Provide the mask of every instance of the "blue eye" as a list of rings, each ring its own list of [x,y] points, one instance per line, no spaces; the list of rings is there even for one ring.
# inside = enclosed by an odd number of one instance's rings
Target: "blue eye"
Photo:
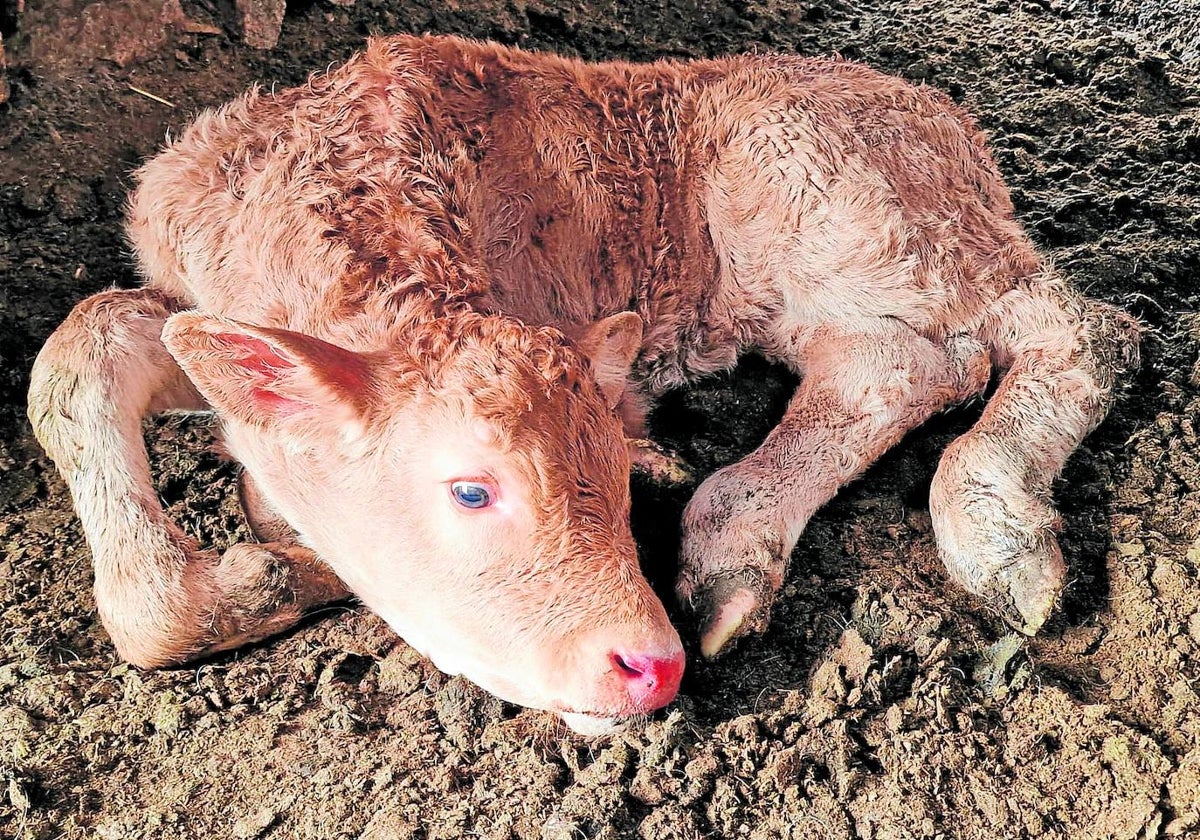
[[[476,482],[466,481],[454,481],[450,487],[451,495],[458,504],[469,509],[479,509],[489,506],[493,500],[491,491],[487,485]]]

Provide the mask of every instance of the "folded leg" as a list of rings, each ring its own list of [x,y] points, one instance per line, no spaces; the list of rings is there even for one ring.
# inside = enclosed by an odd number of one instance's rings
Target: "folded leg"
[[[679,596],[700,613],[703,624],[700,648],[705,656],[714,657],[741,635],[765,630],[774,596],[782,584],[790,554],[812,514],[910,430],[947,405],[983,390],[990,372],[987,356],[978,341],[957,335],[944,344],[932,342],[898,320],[882,319],[848,329],[824,326],[793,341],[794,363],[804,377],[781,422],[754,453],[705,479],[685,511]]]
[[[1014,628],[1034,634],[1049,616],[1064,582],[1065,567],[1056,536],[1060,519],[1051,504],[1051,485],[1072,452],[1109,411],[1115,378],[1137,362],[1138,328],[1130,317],[1107,305],[1084,298],[1062,284],[1049,280],[1028,289],[1017,289],[999,298],[986,327],[986,338],[1007,370],[977,425],[947,448],[931,486],[930,509],[939,549],[950,575],[970,591],[986,599]]]
[[[34,363],[29,396],[29,415],[36,436],[67,481],[93,557],[96,601],[101,618],[122,657],[145,668],[168,665],[268,636],[293,624],[307,608],[347,595],[337,578],[308,551],[288,542],[234,545],[221,554],[202,550],[165,515],[152,484],[140,423],[147,414],[165,410],[196,410],[208,408],[159,339],[165,319],[180,308],[176,301],[153,289],[107,291],[82,301],[50,338]]]

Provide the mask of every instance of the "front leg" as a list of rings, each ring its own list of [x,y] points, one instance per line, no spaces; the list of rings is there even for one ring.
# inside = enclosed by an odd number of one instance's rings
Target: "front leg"
[[[742,460],[718,471],[704,481],[684,512],[681,572],[676,588],[680,599],[699,613],[702,622],[701,651],[705,657],[715,657],[741,636],[766,629],[773,600],[784,579],[788,558],[812,514],[905,434],[948,404],[983,390],[990,367],[981,344],[965,336],[956,336],[944,345],[926,339],[898,320],[884,319],[845,329],[823,326],[792,342],[787,360],[802,373],[802,381],[782,420],[759,448]]]
[[[147,668],[169,665],[268,636],[294,623],[305,609],[346,595],[344,589],[312,554],[290,543],[233,546],[222,555],[202,550],[167,517],[152,486],[141,426],[143,417],[158,410],[199,410],[208,407],[160,341],[164,321],[181,306],[171,298],[152,289],[106,291],[81,302],[48,340],[32,370],[28,406],[35,434],[66,480],[92,553],[96,602],[100,616],[122,658]]]

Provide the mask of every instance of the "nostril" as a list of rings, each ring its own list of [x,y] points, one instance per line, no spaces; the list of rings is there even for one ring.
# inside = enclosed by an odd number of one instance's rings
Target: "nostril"
[[[644,670],[631,663],[624,657],[621,654],[613,652],[610,657],[615,670],[619,673],[631,679],[641,676],[645,673]]]
[[[664,653],[632,653],[626,650],[612,651],[608,654],[610,669],[609,673],[619,681],[620,701],[623,705],[622,713],[627,714],[648,712],[666,705],[677,695],[685,665],[685,659],[682,649],[669,650]]]
[[[613,671],[632,683],[640,684],[644,690],[678,686],[684,667],[682,651],[677,655],[659,656],[614,652],[609,655]]]

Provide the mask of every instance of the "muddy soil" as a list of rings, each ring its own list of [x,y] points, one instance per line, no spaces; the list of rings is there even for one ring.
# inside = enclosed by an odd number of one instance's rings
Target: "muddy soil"
[[[510,0],[291,2],[278,47],[263,53],[241,43],[233,0],[189,0],[169,26],[151,0],[29,0],[21,19],[1,14],[11,97],[0,111],[0,837],[31,838],[701,838],[1143,838],[1200,836],[1200,455],[1196,440],[1200,409],[1200,70],[1190,3],[1148,4],[1054,0],[805,0],[557,3]],[[201,107],[218,104],[253,82],[286,85],[352,52],[369,32],[452,32],[601,59],[705,56],[749,49],[845,55],[947,91],[981,117],[1026,224],[1060,268],[1093,295],[1123,305],[1146,323],[1145,361],[1110,418],[1072,460],[1058,488],[1072,580],[1062,611],[1034,641],[1011,636],[988,610],[949,584],[936,558],[926,505],[938,452],[979,414],[978,404],[951,411],[911,436],[816,517],[800,543],[771,631],[713,665],[692,658],[680,700],[649,725],[601,742],[574,737],[548,715],[512,708],[437,672],[360,607],[330,608],[282,638],[192,667],[149,673],[120,664],[94,612],[88,554],[62,482],[31,441],[23,416],[27,371],[37,348],[77,299],[108,286],[136,282],[119,230],[130,170]],[[670,398],[654,418],[655,434],[707,472],[749,450],[779,416],[793,381],[753,360],[731,375]],[[216,545],[244,535],[233,495],[234,469],[210,453],[204,425],[159,421],[148,427],[160,489],[174,516]],[[638,485],[634,512],[647,572],[667,590],[683,495]]]

